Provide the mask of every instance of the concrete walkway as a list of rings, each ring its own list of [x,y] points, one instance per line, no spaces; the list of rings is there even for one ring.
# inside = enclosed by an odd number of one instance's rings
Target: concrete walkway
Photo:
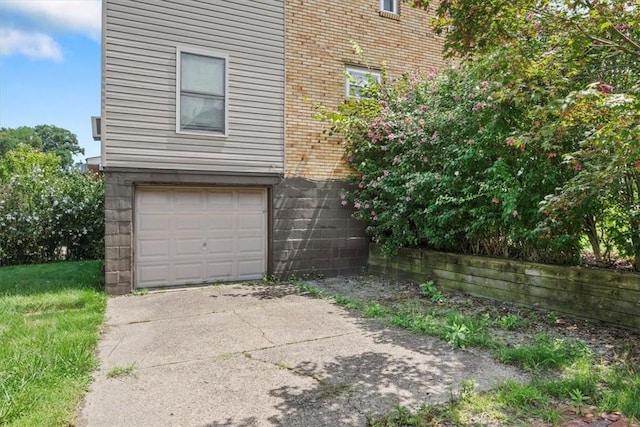
[[[284,286],[225,285],[113,298],[108,301],[106,326],[99,345],[100,368],[80,410],[77,423],[82,426],[313,426],[365,425],[369,416],[387,413],[399,404],[416,407],[425,402],[446,401],[462,382],[473,378],[482,390],[506,379],[525,380],[516,370],[495,363],[488,357],[461,350],[452,351],[443,341],[383,327],[379,322],[362,318],[327,301],[303,295],[295,288]],[[132,374],[109,378],[114,368],[134,366]]]

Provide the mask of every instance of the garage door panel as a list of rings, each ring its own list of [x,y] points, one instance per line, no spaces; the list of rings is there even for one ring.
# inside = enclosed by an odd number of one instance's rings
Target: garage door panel
[[[175,241],[175,248],[174,255],[179,256],[185,256],[183,255],[192,256],[200,256],[204,249],[203,246],[203,242],[201,238],[194,239],[179,239]]]
[[[238,262],[238,277],[243,280],[249,280],[258,279],[262,278],[264,270],[264,262],[260,259],[251,260],[241,261]]]
[[[203,273],[202,263],[186,262],[176,262],[174,267],[175,275],[175,279],[179,284],[192,283],[197,283],[201,280]]]
[[[247,237],[243,238],[238,238],[238,252],[242,254],[255,253],[261,253],[264,246],[264,240],[260,237]]]
[[[236,209],[236,204],[235,202],[236,198],[234,194],[229,192],[211,192],[207,194],[206,205],[207,210],[223,210],[227,211]]]
[[[136,200],[139,206],[152,208],[155,206],[167,206],[167,196],[168,192],[165,190],[159,189],[152,192],[147,192],[141,193],[136,195]]]
[[[193,213],[178,213],[171,216],[174,229],[178,231],[183,232],[191,231],[199,233],[201,232],[204,220],[201,214]]]
[[[150,239],[140,243],[138,247],[138,254],[142,257],[149,258],[156,257],[160,257],[166,259],[170,255],[170,251],[169,244],[166,240],[162,239],[154,240]]]
[[[242,191],[238,193],[238,208],[252,208],[259,209],[263,207],[264,201],[264,195],[262,192]]]
[[[169,266],[166,264],[146,264],[148,265],[138,267],[138,272],[139,278],[138,285],[139,287],[148,286],[152,286],[156,283],[160,283],[167,280],[169,273]]]
[[[206,274],[207,280],[226,280],[235,278],[233,269],[234,265],[233,261],[229,260],[225,261],[208,262],[206,265]]]
[[[204,209],[203,202],[203,195],[201,190],[194,190],[192,191],[185,191],[173,192],[173,209],[180,211],[187,211],[200,212]]]
[[[157,231],[165,234],[170,227],[170,217],[165,215],[153,214],[140,214],[138,224],[138,229],[141,231]]]
[[[212,213],[207,216],[207,230],[232,230],[236,227],[234,227],[235,218],[227,213],[226,214],[220,213]]]
[[[136,190],[136,222],[134,226],[136,242],[135,265],[135,287],[152,287],[204,283],[212,281],[257,279],[266,274],[267,244],[267,190],[227,188],[182,188],[144,187]]]
[[[217,237],[213,238],[210,237],[207,241],[207,250],[209,255],[222,254],[227,254],[228,258],[233,258],[232,252],[234,248],[235,244],[235,238],[231,237]]]
[[[264,214],[259,213],[251,215],[247,214],[239,215],[237,219],[238,219],[238,230],[244,231],[248,230],[252,231],[263,230],[264,226]]]

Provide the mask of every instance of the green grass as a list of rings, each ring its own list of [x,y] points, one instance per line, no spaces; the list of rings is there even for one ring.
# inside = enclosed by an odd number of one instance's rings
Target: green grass
[[[490,351],[499,362],[515,365],[534,374],[533,380],[526,384],[507,382],[490,391],[475,394],[468,384],[461,384],[458,396],[445,403],[423,406],[415,412],[399,406],[385,416],[369,420],[370,426],[490,425],[531,425],[533,419],[557,425],[563,421],[558,408],[568,404],[579,410],[587,405],[594,405],[599,411],[621,412],[634,421],[640,419],[640,367],[627,362],[608,366],[597,362],[587,345],[579,341],[538,334],[529,344],[512,346],[493,339],[490,332],[491,327],[506,330],[520,330],[529,327],[538,314],[531,312],[527,317],[511,315],[496,316],[492,319],[490,315],[466,315],[443,303],[448,298],[431,283],[421,287],[422,298],[405,300],[399,303],[388,303],[385,299],[364,301],[344,296],[332,296],[302,282],[294,283],[312,295],[333,299],[337,304],[361,312],[364,316],[379,318],[390,325],[406,329],[414,333],[434,336],[448,342],[452,348],[476,347]],[[547,320],[551,323],[555,322],[555,315],[551,314]]]
[[[134,372],[135,368],[135,363],[127,366],[116,366],[109,370],[106,375],[109,378],[117,378],[126,376],[130,375]]]
[[[76,407],[91,378],[91,372],[96,366],[95,350],[106,304],[106,295],[102,290],[102,275],[99,261],[83,261],[7,267],[0,268],[0,425],[23,426],[33,426],[37,425],[58,426],[72,425]]]

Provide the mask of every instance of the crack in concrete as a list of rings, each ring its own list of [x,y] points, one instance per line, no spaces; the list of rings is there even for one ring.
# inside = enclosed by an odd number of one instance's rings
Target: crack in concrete
[[[249,359],[259,362],[272,365],[278,365],[268,361],[252,357],[251,352],[258,352],[283,347],[328,339],[357,334],[357,332],[350,332],[341,334],[311,339],[297,341],[280,344],[276,344],[268,340],[274,345],[247,350],[225,353],[223,355],[228,356],[234,356],[243,355]],[[196,362],[213,358],[216,359],[222,355],[213,355],[205,357],[157,364],[144,367],[139,367],[140,370],[144,370],[149,369],[167,366],[171,366]]]
[[[277,344],[275,343],[268,338],[265,331],[261,328],[255,325],[254,325],[245,319],[238,313],[235,310],[231,312],[241,321],[247,325],[261,332],[263,338],[268,342],[273,345]]]

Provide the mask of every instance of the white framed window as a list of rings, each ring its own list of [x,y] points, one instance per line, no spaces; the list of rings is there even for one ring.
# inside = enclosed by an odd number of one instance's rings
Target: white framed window
[[[178,47],[177,52],[176,69],[176,133],[192,133],[227,136],[228,132],[228,55],[204,50]]]
[[[394,14],[399,14],[399,0],[380,0],[380,11],[382,12],[386,12]]]
[[[365,87],[369,85],[372,78],[379,83],[381,79],[380,72],[360,67],[347,66],[345,70],[345,97],[349,99],[350,98],[360,99],[366,97],[362,92]]]

